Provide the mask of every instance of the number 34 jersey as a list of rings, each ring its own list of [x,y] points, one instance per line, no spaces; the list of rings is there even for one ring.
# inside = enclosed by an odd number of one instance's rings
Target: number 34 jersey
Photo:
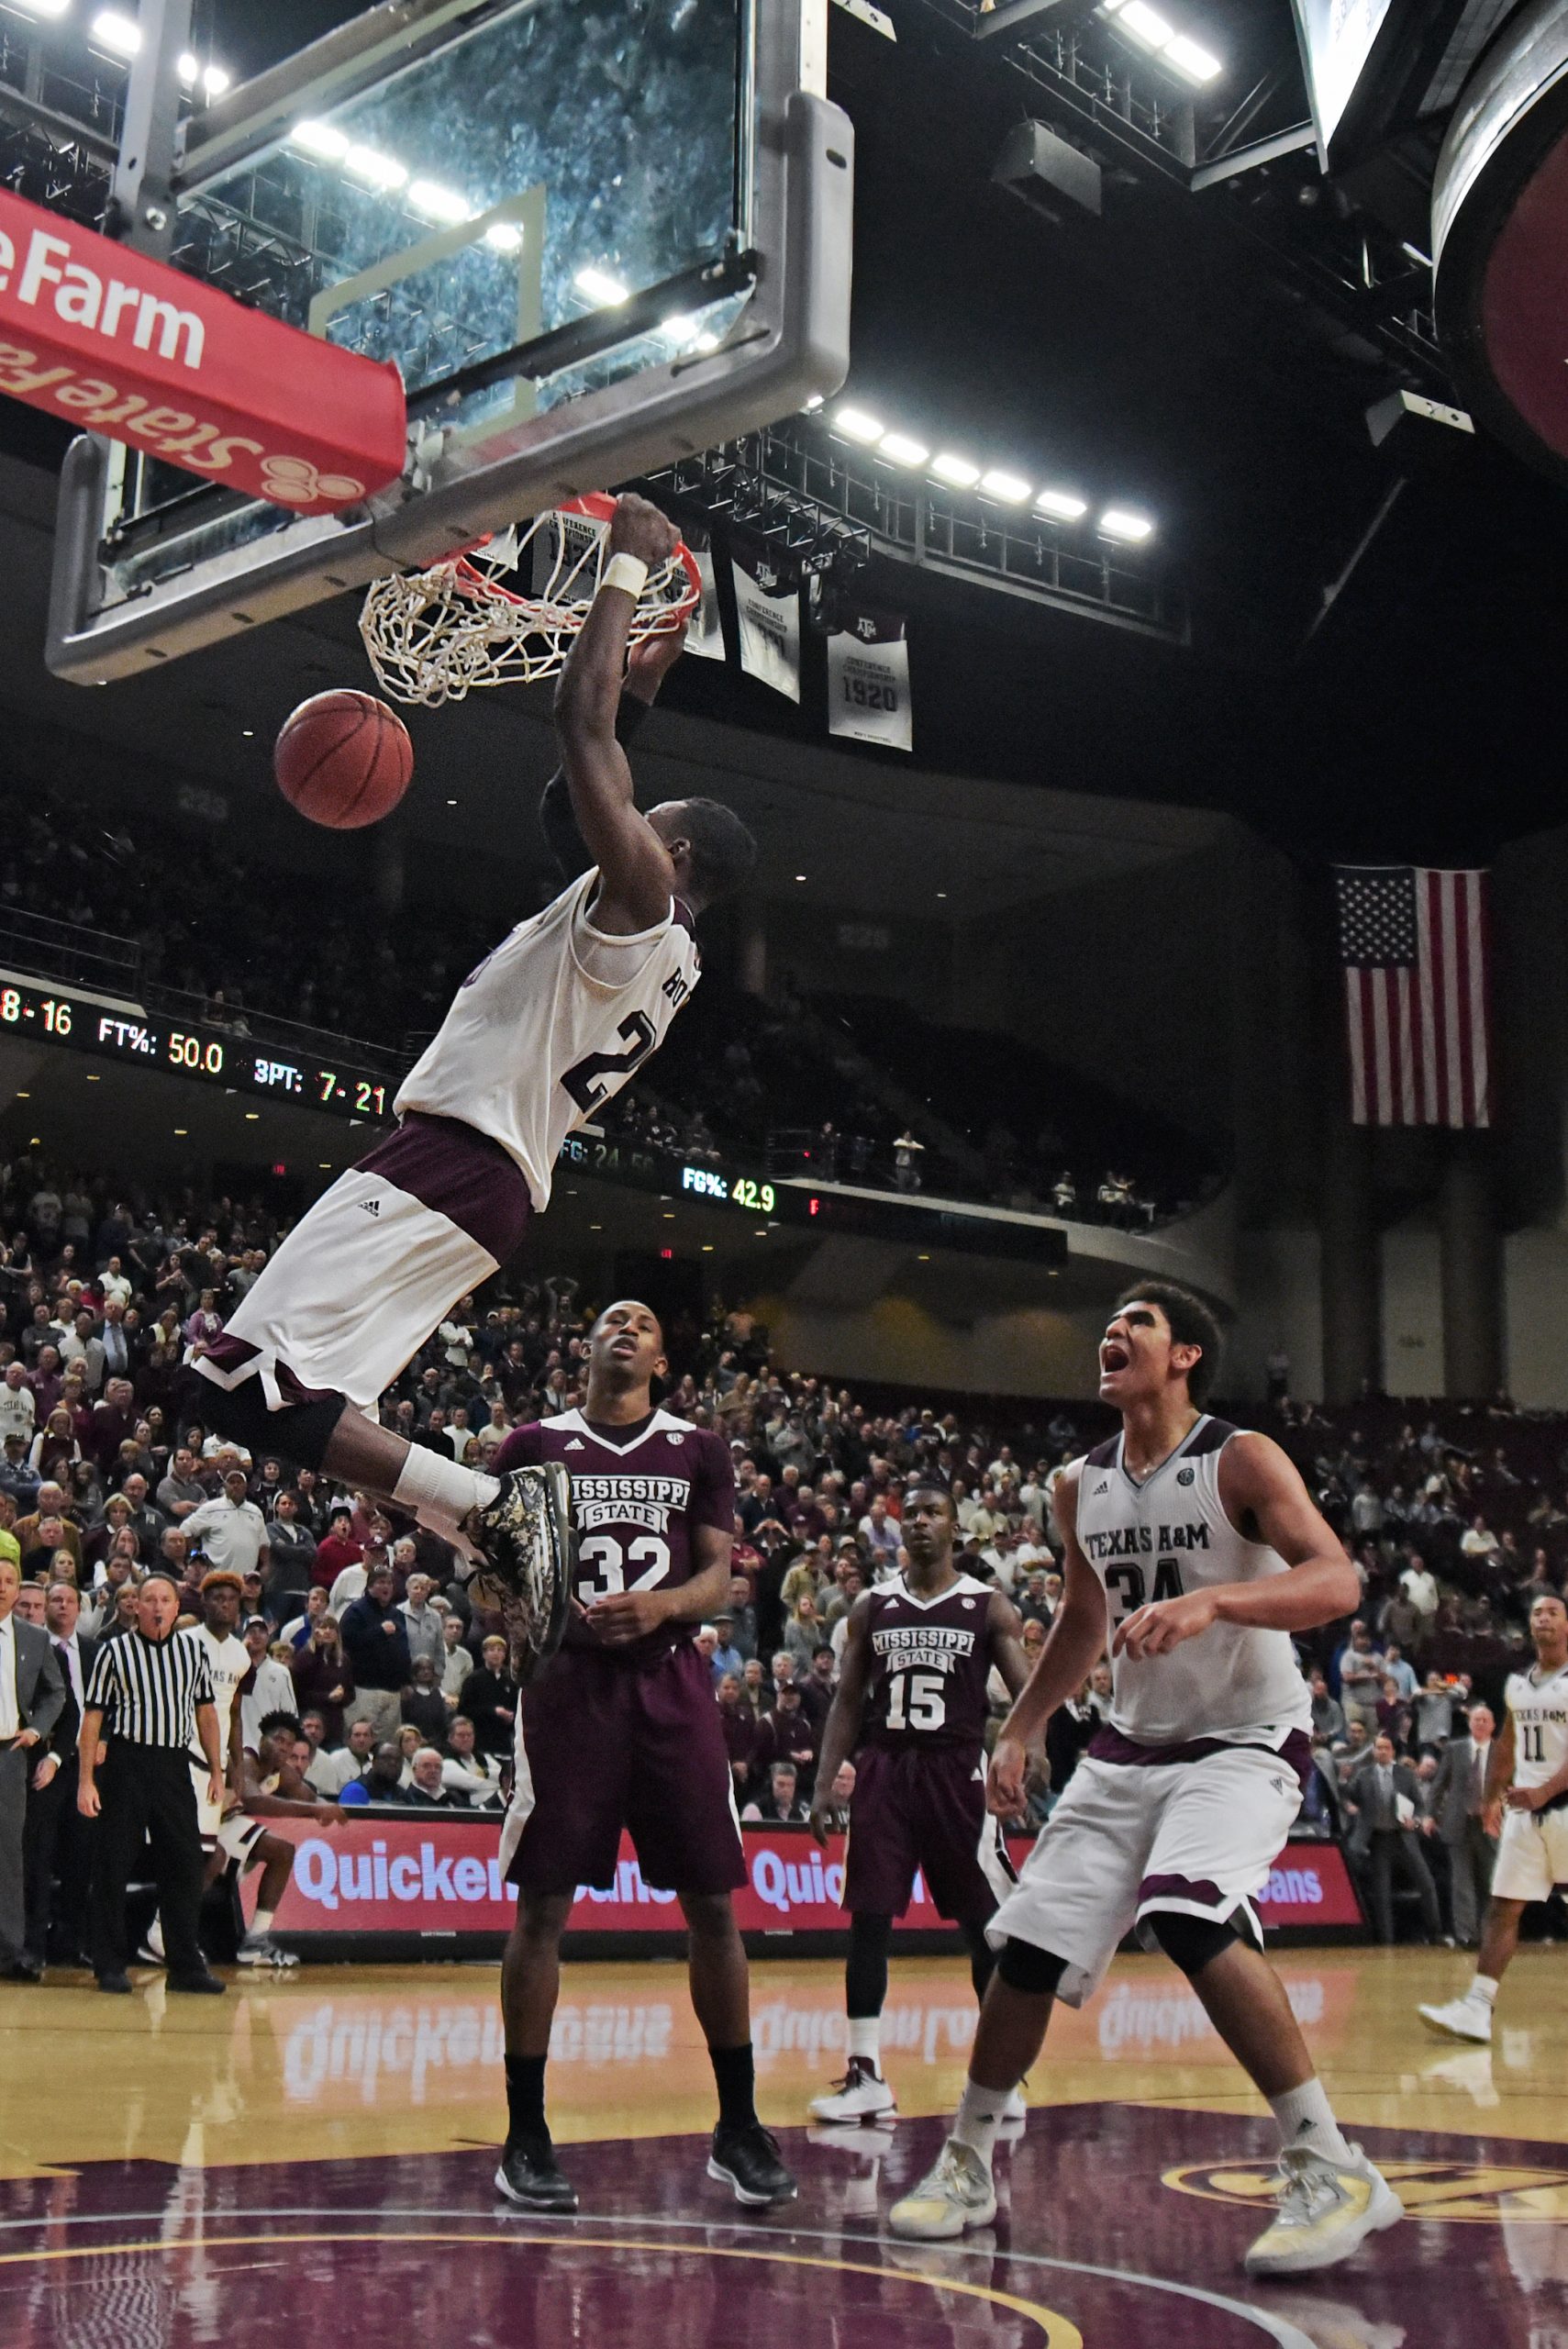
[[[928,1601],[915,1597],[902,1575],[874,1586],[870,1595],[868,1631],[870,1666],[862,1720],[865,1742],[884,1748],[971,1747],[981,1752],[987,1712],[986,1688],[990,1667],[987,1629],[989,1586],[962,1575],[950,1588]]]
[[[615,937],[595,928],[589,917],[599,873],[593,867],[539,914],[520,923],[462,985],[439,1030],[395,1097],[395,1108],[458,1119],[497,1141],[522,1168],[536,1213],[548,1207],[555,1161],[568,1134],[595,1115],[662,1042],[670,1024],[697,982],[701,960],[684,907],[674,900],[662,922],[633,936]]]
[[[1181,1445],[1140,1485],[1124,1467],[1122,1436],[1088,1452],[1079,1469],[1076,1529],[1080,1548],[1106,1592],[1109,1636],[1140,1607],[1209,1586],[1266,1579],[1291,1570],[1267,1544],[1249,1541],[1230,1524],[1219,1497],[1218,1479],[1223,1451],[1239,1431],[1204,1414]],[[1169,1653],[1136,1661],[1125,1653],[1112,1659],[1111,1727],[1140,1746],[1165,1747],[1206,1740],[1278,1746],[1292,1729],[1310,1730],[1310,1694],[1286,1632],[1218,1623]]]
[[[734,1470],[726,1439],[661,1410],[629,1427],[597,1427],[577,1409],[517,1429],[497,1448],[489,1465],[492,1474],[554,1460],[565,1466],[571,1478],[573,1523],[578,1536],[574,1596],[583,1607],[623,1590],[664,1589],[687,1582],[696,1570],[691,1534],[700,1525],[732,1533],[735,1510]],[[670,1624],[628,1646],[606,1649],[587,1624],[574,1613],[567,1626],[564,1645],[591,1648],[634,1664],[667,1653],[698,1628],[691,1623]]]

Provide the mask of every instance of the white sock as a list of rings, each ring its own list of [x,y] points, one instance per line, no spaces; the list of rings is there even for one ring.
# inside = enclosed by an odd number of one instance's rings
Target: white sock
[[[1494,2007],[1498,1994],[1499,1982],[1478,1972],[1465,1996],[1485,2004],[1489,2008]]]
[[[488,1506],[501,1490],[499,1479],[472,1470],[421,1445],[411,1445],[393,1490],[392,1499],[414,1513],[421,1523],[450,1540],[456,1534],[461,1520],[473,1509]]]
[[[161,1959],[165,1955],[165,1952],[161,1930],[161,1912],[156,1912],[148,1930],[145,1945]]]
[[[1336,2163],[1352,2159],[1351,2152],[1340,2129],[1320,2081],[1315,2076],[1301,2086],[1268,2099],[1280,2130],[1284,2147],[1292,2150],[1305,2148]]]
[[[848,2018],[848,2043],[850,2055],[867,2061],[875,2071],[879,2064],[880,2016],[867,2018]]]
[[[983,2087],[972,2079],[967,2080],[961,2103],[949,2134],[975,2153],[990,2170],[997,2126],[1005,2114],[1013,2091]]]
[[[276,1912],[259,1906],[254,1912],[251,1924],[247,1938],[259,1941],[265,1938],[269,1933]]]

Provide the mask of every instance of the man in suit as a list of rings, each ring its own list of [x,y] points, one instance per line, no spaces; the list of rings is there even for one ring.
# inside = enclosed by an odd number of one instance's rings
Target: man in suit
[[[1427,1938],[1434,1943],[1441,1938],[1441,1923],[1436,1891],[1419,1841],[1418,1827],[1422,1808],[1420,1785],[1409,1765],[1396,1760],[1393,1740],[1385,1733],[1375,1738],[1369,1756],[1355,1767],[1345,1788],[1345,1809],[1352,1820],[1348,1850],[1366,1871],[1375,1929],[1382,1943],[1394,1943],[1393,1883],[1396,1874],[1418,1893]]]
[[[1445,1742],[1431,1791],[1431,1806],[1440,1839],[1449,1855],[1453,1935],[1462,1945],[1473,1948],[1478,1943],[1480,1920],[1489,1895],[1497,1841],[1486,1832],[1484,1821],[1485,1777],[1496,1725],[1491,1707],[1480,1701],[1469,1709],[1467,1733]]]
[[[25,1935],[24,1829],[28,1779],[36,1748],[50,1736],[65,1703],[65,1684],[47,1631],[17,1619],[15,1611],[21,1576],[15,1563],[0,1558],[0,1973],[11,1975],[22,1965]]]
[[[87,1682],[99,1642],[80,1631],[81,1602],[75,1587],[62,1583],[50,1586],[46,1602],[45,1627],[65,1683],[65,1702],[47,1745],[34,1763],[30,1776],[24,1839],[26,1925],[24,1951],[14,1978],[41,1981],[51,1944],[63,1963],[82,1964],[86,1944],[86,1909],[94,1823],[81,1816],[76,1807],[77,1743]]]

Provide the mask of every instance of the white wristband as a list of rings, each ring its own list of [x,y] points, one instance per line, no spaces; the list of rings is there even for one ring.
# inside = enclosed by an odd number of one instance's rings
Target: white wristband
[[[611,558],[604,572],[600,584],[601,588],[610,588],[621,590],[628,594],[635,603],[641,595],[649,575],[649,566],[639,559],[627,551],[617,551]]]

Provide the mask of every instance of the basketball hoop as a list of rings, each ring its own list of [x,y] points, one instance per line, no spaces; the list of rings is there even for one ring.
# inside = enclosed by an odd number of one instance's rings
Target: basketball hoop
[[[615,507],[611,496],[595,493],[573,499],[509,532],[480,540],[423,572],[390,575],[372,583],[361,613],[360,630],[379,684],[393,699],[434,707],[477,688],[540,682],[559,674],[597,593],[607,557],[607,527]],[[682,543],[667,562],[651,573],[637,603],[628,641],[635,644],[684,628],[701,594],[695,560]],[[528,595],[502,583],[531,564],[534,585]]]

